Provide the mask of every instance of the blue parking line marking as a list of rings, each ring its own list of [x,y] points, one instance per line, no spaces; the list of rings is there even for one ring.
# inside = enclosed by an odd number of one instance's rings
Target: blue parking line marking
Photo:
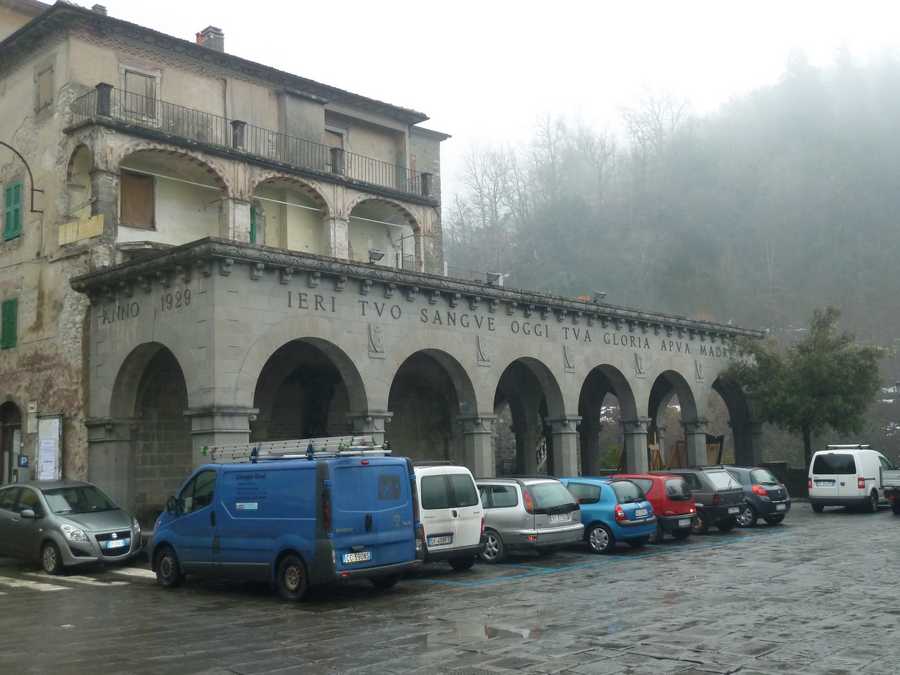
[[[524,580],[528,578],[577,571],[607,565],[625,564],[637,558],[646,558],[677,553],[684,553],[685,546],[656,547],[652,550],[648,550],[621,556],[612,555],[596,556],[597,559],[554,567],[539,567],[526,563],[514,563],[506,564],[510,567],[528,570],[516,574],[473,580],[465,580],[430,578],[409,579],[409,582],[439,584],[462,588],[475,588]],[[730,534],[726,540],[689,544],[690,550],[711,549],[735,545],[750,538],[763,537],[779,537],[790,532],[786,528],[775,531],[756,530],[751,532],[746,530],[736,537]]]

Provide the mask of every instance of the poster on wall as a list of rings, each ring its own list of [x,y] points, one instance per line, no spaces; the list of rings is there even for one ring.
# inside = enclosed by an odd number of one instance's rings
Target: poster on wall
[[[39,416],[38,426],[37,480],[57,480],[61,478],[61,451],[62,429],[62,415]]]

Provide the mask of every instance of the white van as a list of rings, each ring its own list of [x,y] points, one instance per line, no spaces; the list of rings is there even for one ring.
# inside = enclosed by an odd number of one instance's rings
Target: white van
[[[481,550],[484,527],[484,514],[480,497],[471,473],[467,468],[442,462],[423,462],[414,465],[417,487],[420,517],[424,530],[426,548],[425,562],[448,561],[455,571],[470,570]]]
[[[816,452],[813,456],[808,475],[809,496],[812,508],[817,513],[822,513],[824,506],[840,506],[859,507],[874,513],[885,496],[882,481],[882,469],[893,469],[891,462],[881,453],[866,445],[829,445],[826,450]]]

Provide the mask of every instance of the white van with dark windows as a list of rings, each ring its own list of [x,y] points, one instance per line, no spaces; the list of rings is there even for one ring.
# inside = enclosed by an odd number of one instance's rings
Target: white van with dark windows
[[[879,504],[886,499],[882,477],[883,470],[890,470],[894,468],[891,462],[881,453],[866,445],[829,445],[826,450],[815,452],[809,468],[808,479],[809,498],[813,511],[820,514],[826,506],[843,506],[860,508],[869,512],[877,511]]]
[[[482,537],[484,529],[484,514],[479,492],[471,473],[467,468],[443,462],[424,462],[414,464],[419,505],[420,520],[424,529],[425,545],[425,562],[448,561],[455,571],[469,570],[482,550]]]

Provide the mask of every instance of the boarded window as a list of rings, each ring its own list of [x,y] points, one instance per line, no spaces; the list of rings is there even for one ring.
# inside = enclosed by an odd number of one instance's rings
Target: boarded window
[[[4,188],[3,201],[3,240],[10,240],[20,236],[22,228],[22,199],[23,185],[20,181],[9,184]]]
[[[17,343],[17,328],[18,298],[5,300],[0,307],[0,349],[8,349],[16,347]]]
[[[41,71],[36,76],[36,111],[40,111],[49,106],[53,103],[54,86],[53,67],[48,67]]]
[[[144,118],[156,118],[156,79],[152,76],[126,70],[124,77],[125,85],[125,97],[124,106],[127,113]]]
[[[155,227],[154,190],[154,180],[152,176],[126,172],[122,171],[120,182],[121,208],[121,224],[133,227],[151,228]]]

